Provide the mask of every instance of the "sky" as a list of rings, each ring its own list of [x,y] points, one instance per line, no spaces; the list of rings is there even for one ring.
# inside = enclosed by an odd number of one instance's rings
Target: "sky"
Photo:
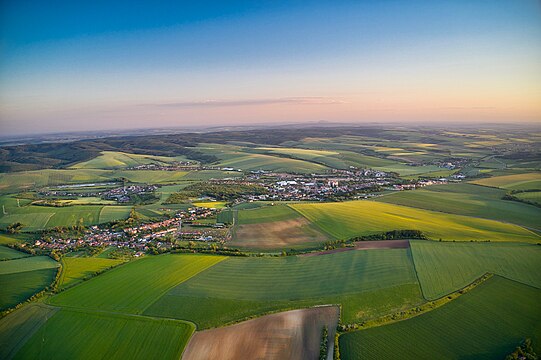
[[[73,1],[1,0],[0,5],[0,135],[30,134],[56,132],[170,127],[317,122],[322,121],[347,123],[410,122],[435,124],[456,123],[541,123],[541,2],[537,0],[481,0],[281,1],[208,1]]]

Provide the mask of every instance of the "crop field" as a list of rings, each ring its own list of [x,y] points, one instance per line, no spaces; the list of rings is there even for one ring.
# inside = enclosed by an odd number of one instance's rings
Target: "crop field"
[[[494,273],[516,281],[524,283],[541,289],[541,278],[538,271],[541,263],[541,248],[537,245],[502,243],[446,243],[423,241],[411,241],[412,252],[416,270],[424,296],[428,299],[435,299],[462,288],[487,272]]]
[[[175,161],[184,161],[187,159],[183,157],[171,157],[135,154],[121,152],[107,151],[103,151],[99,156],[93,159],[73,165],[69,168],[78,169],[114,169],[130,167],[141,165],[154,163],[155,164],[166,164]]]
[[[131,210],[131,206],[103,206],[99,214],[99,223],[103,223],[112,221],[116,220],[125,219],[129,216]]]
[[[168,317],[194,321],[201,327],[215,326],[265,312],[323,304],[343,304],[344,318],[348,321],[374,316],[383,311],[412,305],[421,301],[420,292],[409,249],[355,251],[315,257],[259,258],[230,258],[214,266],[172,289],[144,312],[148,315]]]
[[[178,359],[194,329],[193,325],[188,323],[174,320],[158,319],[107,313],[95,313],[75,310],[61,309],[52,316],[23,346],[16,354],[15,359],[23,359],[39,357],[45,358],[86,359],[94,359],[98,358],[107,359],[143,359],[156,358],[157,353],[161,359]]]
[[[26,257],[30,256],[29,254],[12,249],[6,246],[0,246],[0,259],[1,261],[14,259]]]
[[[490,220],[430,211],[372,201],[361,200],[336,203],[296,204],[289,205],[331,236],[338,239],[348,239],[355,236],[377,233],[390,230],[409,229],[420,230],[433,239],[438,239],[464,241],[501,241],[538,242],[541,238],[540,236],[519,226]]]
[[[536,189],[541,190],[541,172],[534,172],[536,173],[531,173],[508,175],[499,176],[488,178],[481,179],[473,181],[473,183],[486,186],[503,188],[510,190],[519,190]]]
[[[51,284],[55,276],[58,263],[48,257],[42,256],[36,257],[28,257],[4,261],[0,261],[0,287],[2,290],[0,293],[0,311],[16,305]]]
[[[231,326],[208,330],[197,333],[192,337],[182,359],[188,360],[221,359],[225,360],[246,359],[316,359],[319,355],[322,329],[325,325],[329,329],[328,338],[328,343],[333,344],[335,330],[338,322],[339,312],[338,307],[327,306],[307,309],[303,309],[268,315]]]
[[[541,349],[541,330],[539,326],[541,319],[541,309],[539,305],[541,298],[541,290],[496,276],[453,301],[441,307],[416,317],[400,322],[345,334],[340,337],[340,353],[342,359],[389,359],[396,358],[396,354],[400,354],[400,359],[502,359],[511,352],[526,338],[532,338],[537,354]]]
[[[40,304],[31,304],[9,314],[0,320],[0,359],[12,359],[22,347],[34,334],[58,309]]]
[[[193,202],[194,207],[195,206],[208,208],[221,209],[225,207],[226,203],[227,202],[221,201],[196,201],[198,202]]]
[[[123,263],[123,260],[117,259],[112,259],[93,257],[65,257],[62,261],[63,268],[60,280],[59,286],[64,287],[72,285],[79,282],[95,273],[120,264]]]
[[[514,194],[514,196],[522,200],[524,200],[536,203],[536,204],[541,205],[541,191],[535,191],[533,192],[526,192],[518,193]]]
[[[88,309],[115,311],[122,311],[128,313],[140,313],[168,290],[178,284],[223,260],[225,257],[198,255],[184,255],[169,254],[145,258],[131,262],[89,280],[82,285],[71,288],[50,299],[51,305],[66,306],[75,306]]]
[[[464,215],[508,222],[534,229],[541,230],[540,217],[541,219],[541,209],[532,205],[501,199],[506,194],[504,190],[463,183],[459,184],[436,185],[413,191],[396,192],[376,198],[375,201],[455,214]],[[522,193],[526,194],[537,194],[535,193]]]
[[[230,167],[235,169],[250,170],[265,170],[282,172],[286,171],[300,173],[320,172],[324,171],[328,168],[322,165],[307,161],[277,156],[247,152],[241,147],[230,145],[208,144],[203,144],[196,149],[203,152],[217,156],[220,160],[217,165],[221,167]]]

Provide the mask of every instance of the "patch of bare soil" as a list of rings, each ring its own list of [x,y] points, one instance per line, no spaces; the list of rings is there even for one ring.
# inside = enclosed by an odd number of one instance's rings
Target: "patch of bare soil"
[[[313,308],[296,310],[273,314],[246,321],[235,325],[198,332],[191,338],[182,358],[188,360],[202,360],[217,359],[221,360],[246,359],[300,359],[318,359],[322,330],[325,324],[329,330],[329,350],[332,351],[333,347],[335,330],[338,322],[339,310],[337,306],[323,306]]]
[[[325,235],[313,227],[307,219],[300,217],[294,219],[264,223],[240,225],[236,228],[235,237],[231,244],[235,246],[241,247],[263,249],[277,249],[286,248],[292,245],[300,245],[310,243],[320,243],[329,240]]]
[[[298,256],[316,256],[336,253],[354,250],[380,249],[395,249],[408,248],[410,247],[409,240],[378,240],[376,241],[363,241],[355,242],[353,246],[348,247],[340,248],[318,252],[303,254]]]

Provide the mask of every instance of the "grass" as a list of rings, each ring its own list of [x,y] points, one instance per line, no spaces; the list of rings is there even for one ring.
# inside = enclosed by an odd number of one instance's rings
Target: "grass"
[[[104,223],[117,220],[124,219],[128,218],[131,210],[131,206],[104,206],[101,210],[98,218],[100,223]]]
[[[539,265],[541,261],[541,247],[536,245],[520,244],[488,243],[446,243],[423,241],[411,241],[412,251],[416,269],[424,296],[428,299],[435,299],[463,287],[487,272],[494,273],[525,284],[541,288],[541,278],[538,273]]]
[[[93,275],[94,273],[102,271],[120,264],[124,262],[124,260],[93,257],[65,257],[62,261],[63,267],[59,285],[61,288],[75,284]]]
[[[0,260],[9,260],[26,257],[30,256],[29,254],[15,250],[5,246],[0,246]],[[1,263],[0,266],[1,268]]]
[[[35,270],[44,269],[53,269],[58,267],[58,263],[49,257],[47,256],[33,256],[23,258],[0,262],[0,276],[2,275]]]
[[[337,239],[346,239],[356,236],[365,235],[398,229],[413,229],[423,231],[429,238],[438,239],[464,241],[511,241],[535,243],[540,241],[541,237],[534,233],[516,225],[490,220],[437,212],[372,201],[361,200],[336,203],[294,204],[290,206],[299,212],[327,233]]]
[[[345,334],[340,337],[340,353],[342,359],[394,359],[399,353],[401,359],[488,359],[503,358],[527,337],[531,337],[538,353],[541,348],[541,329],[539,325],[541,318],[539,303],[541,299],[541,290],[523,285],[500,277],[493,277],[473,290],[459,297],[455,300],[430,312],[401,322]]]
[[[161,359],[178,359],[194,330],[194,325],[176,320],[156,319],[107,313],[95,313],[62,309],[50,318],[28,341],[17,354],[15,359],[42,358],[87,359],[146,359],[159,357]]]
[[[43,269],[5,274],[0,275],[0,288],[2,289],[0,292],[0,311],[10,308],[24,301],[47,286],[51,284],[55,277],[56,271],[53,267],[47,269]]]
[[[514,194],[514,196],[522,200],[524,200],[536,203],[536,204],[541,205],[541,191],[536,191],[534,192],[526,192],[518,193]]]
[[[529,173],[509,175],[498,176],[476,180],[472,182],[479,185],[494,187],[498,187],[510,190],[518,190],[537,189],[541,190],[541,172],[536,172],[534,173]]]
[[[392,308],[399,308],[422,301],[410,254],[408,249],[355,251],[312,257],[258,258],[230,258],[216,265],[172,289],[148,309],[145,314],[156,316],[169,317],[193,321],[202,327],[216,326],[271,311],[333,303],[343,303],[345,321],[352,321],[377,315]]]
[[[31,304],[11,313],[0,320],[0,359],[12,359],[16,354],[33,335],[57,310],[57,309],[39,304]]]
[[[121,152],[109,151],[103,151],[100,155],[93,159],[73,165],[69,168],[76,169],[113,169],[131,167],[152,163],[161,165],[173,162],[174,161],[187,160],[183,157],[175,157],[158,156],[138,154],[133,154]]]
[[[513,223],[519,225],[540,230],[541,226],[539,219],[541,215],[541,209],[530,205],[501,199],[505,194],[505,190],[464,183],[459,184],[435,185],[418,190],[394,192],[388,195],[379,197],[375,201],[455,214],[471,216]]]
[[[255,209],[239,210],[238,213],[238,224],[242,225],[245,224],[249,224],[264,223],[278,221],[288,220],[298,218],[300,214],[285,204],[277,204],[279,205],[260,207]]]
[[[186,255],[166,254],[168,255],[153,256],[134,261],[89,280],[83,284],[69,289],[57,295],[49,300],[52,305],[78,307],[97,310],[120,311],[136,314],[140,313],[171,288],[223,260],[225,257],[197,255]]]

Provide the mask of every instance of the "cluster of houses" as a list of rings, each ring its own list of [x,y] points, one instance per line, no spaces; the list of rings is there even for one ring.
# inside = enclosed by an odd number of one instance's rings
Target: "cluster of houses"
[[[138,251],[147,251],[150,245],[160,248],[171,248],[172,244],[165,236],[172,235],[168,238],[187,240],[220,242],[224,242],[229,235],[229,231],[224,224],[217,224],[207,225],[198,223],[198,220],[213,216],[217,213],[215,209],[195,207],[178,213],[173,217],[169,219],[147,223],[125,228],[121,230],[114,230],[109,227],[92,226],[81,236],[77,238],[68,238],[49,236],[45,239],[36,240],[31,247],[53,250],[68,251],[83,247],[106,247],[110,246],[131,249]]]

